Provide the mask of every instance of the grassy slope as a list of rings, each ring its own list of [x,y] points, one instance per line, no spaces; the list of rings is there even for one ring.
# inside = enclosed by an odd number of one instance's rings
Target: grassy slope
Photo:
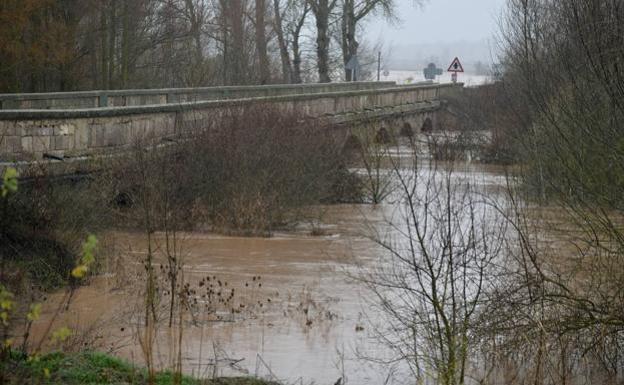
[[[3,369],[9,378],[9,384],[42,384],[50,385],[54,384],[73,385],[96,384],[146,384],[146,369],[138,368],[125,361],[115,357],[101,353],[84,353],[75,354],[53,353],[44,355],[35,360],[28,361],[24,358],[15,356]],[[272,385],[261,380],[249,378],[226,378],[200,381],[189,377],[182,377],[182,385]],[[172,372],[159,372],[156,377],[156,385],[174,384]]]

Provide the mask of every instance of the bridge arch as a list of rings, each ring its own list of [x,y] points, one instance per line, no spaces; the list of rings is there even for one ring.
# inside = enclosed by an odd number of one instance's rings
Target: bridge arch
[[[388,144],[392,142],[392,136],[388,129],[384,126],[382,126],[376,131],[375,136],[375,142],[379,144]]]
[[[431,118],[432,117],[427,116],[424,120],[421,127],[421,132],[428,133],[433,131],[433,122]]]
[[[414,131],[412,126],[409,122],[405,121],[402,126],[400,131],[400,135],[405,137],[409,137],[410,138],[414,136]]]
[[[362,149],[362,142],[358,136],[352,133],[350,133],[347,137],[342,147],[342,151],[345,152],[354,151],[358,151]]]

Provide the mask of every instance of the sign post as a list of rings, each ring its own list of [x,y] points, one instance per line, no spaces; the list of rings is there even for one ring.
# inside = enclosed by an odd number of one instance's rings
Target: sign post
[[[455,83],[457,82],[458,73],[461,72],[463,73],[464,71],[463,67],[460,62],[458,58],[456,57],[453,61],[449,67],[447,71],[452,73],[452,82]]]

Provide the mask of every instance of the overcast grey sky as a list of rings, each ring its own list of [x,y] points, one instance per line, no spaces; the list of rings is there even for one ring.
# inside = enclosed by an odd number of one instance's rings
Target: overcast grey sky
[[[397,0],[397,10],[402,22],[396,25],[391,25],[385,21],[378,19],[370,22],[366,27],[366,38],[371,41],[383,41],[385,45],[405,45],[442,42],[446,43],[464,40],[472,41],[488,39],[497,31],[497,20],[504,7],[505,0],[427,0],[423,7],[415,7],[413,0]]]

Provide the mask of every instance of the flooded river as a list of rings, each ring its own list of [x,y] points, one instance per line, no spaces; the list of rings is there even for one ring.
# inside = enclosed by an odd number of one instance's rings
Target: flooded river
[[[184,372],[200,377],[253,375],[290,384],[333,384],[340,378],[352,384],[404,383],[409,376],[400,365],[392,369],[386,365],[376,365],[361,356],[391,359],[390,352],[374,338],[371,328],[378,319],[366,298],[366,289],[350,277],[384,259],[384,251],[369,238],[373,231],[384,229],[397,208],[391,201],[381,205],[333,205],[312,208],[322,218],[314,237],[305,225],[297,230],[267,238],[230,237],[198,232],[181,234],[179,243],[183,260],[183,276],[194,296],[183,322],[182,359]],[[111,257],[103,262],[102,270],[106,273],[93,279],[89,285],[79,288],[73,296],[70,307],[58,317],[56,324],[69,326],[75,331],[71,343],[111,352],[139,364],[144,364],[142,349],[137,337],[143,315],[142,298],[144,269],[141,263],[146,254],[147,247],[144,235],[139,233],[110,233],[103,240]],[[172,345],[177,336],[168,326],[166,282],[163,275],[159,278],[163,310],[155,346],[158,367],[170,368],[172,364]],[[502,185],[505,179],[495,170],[467,164],[460,167],[454,178],[467,178],[488,189]],[[63,294],[59,293],[48,298],[43,316],[34,329],[42,331]],[[164,247],[163,234],[155,234],[157,247]],[[208,302],[215,305],[207,312]]]

